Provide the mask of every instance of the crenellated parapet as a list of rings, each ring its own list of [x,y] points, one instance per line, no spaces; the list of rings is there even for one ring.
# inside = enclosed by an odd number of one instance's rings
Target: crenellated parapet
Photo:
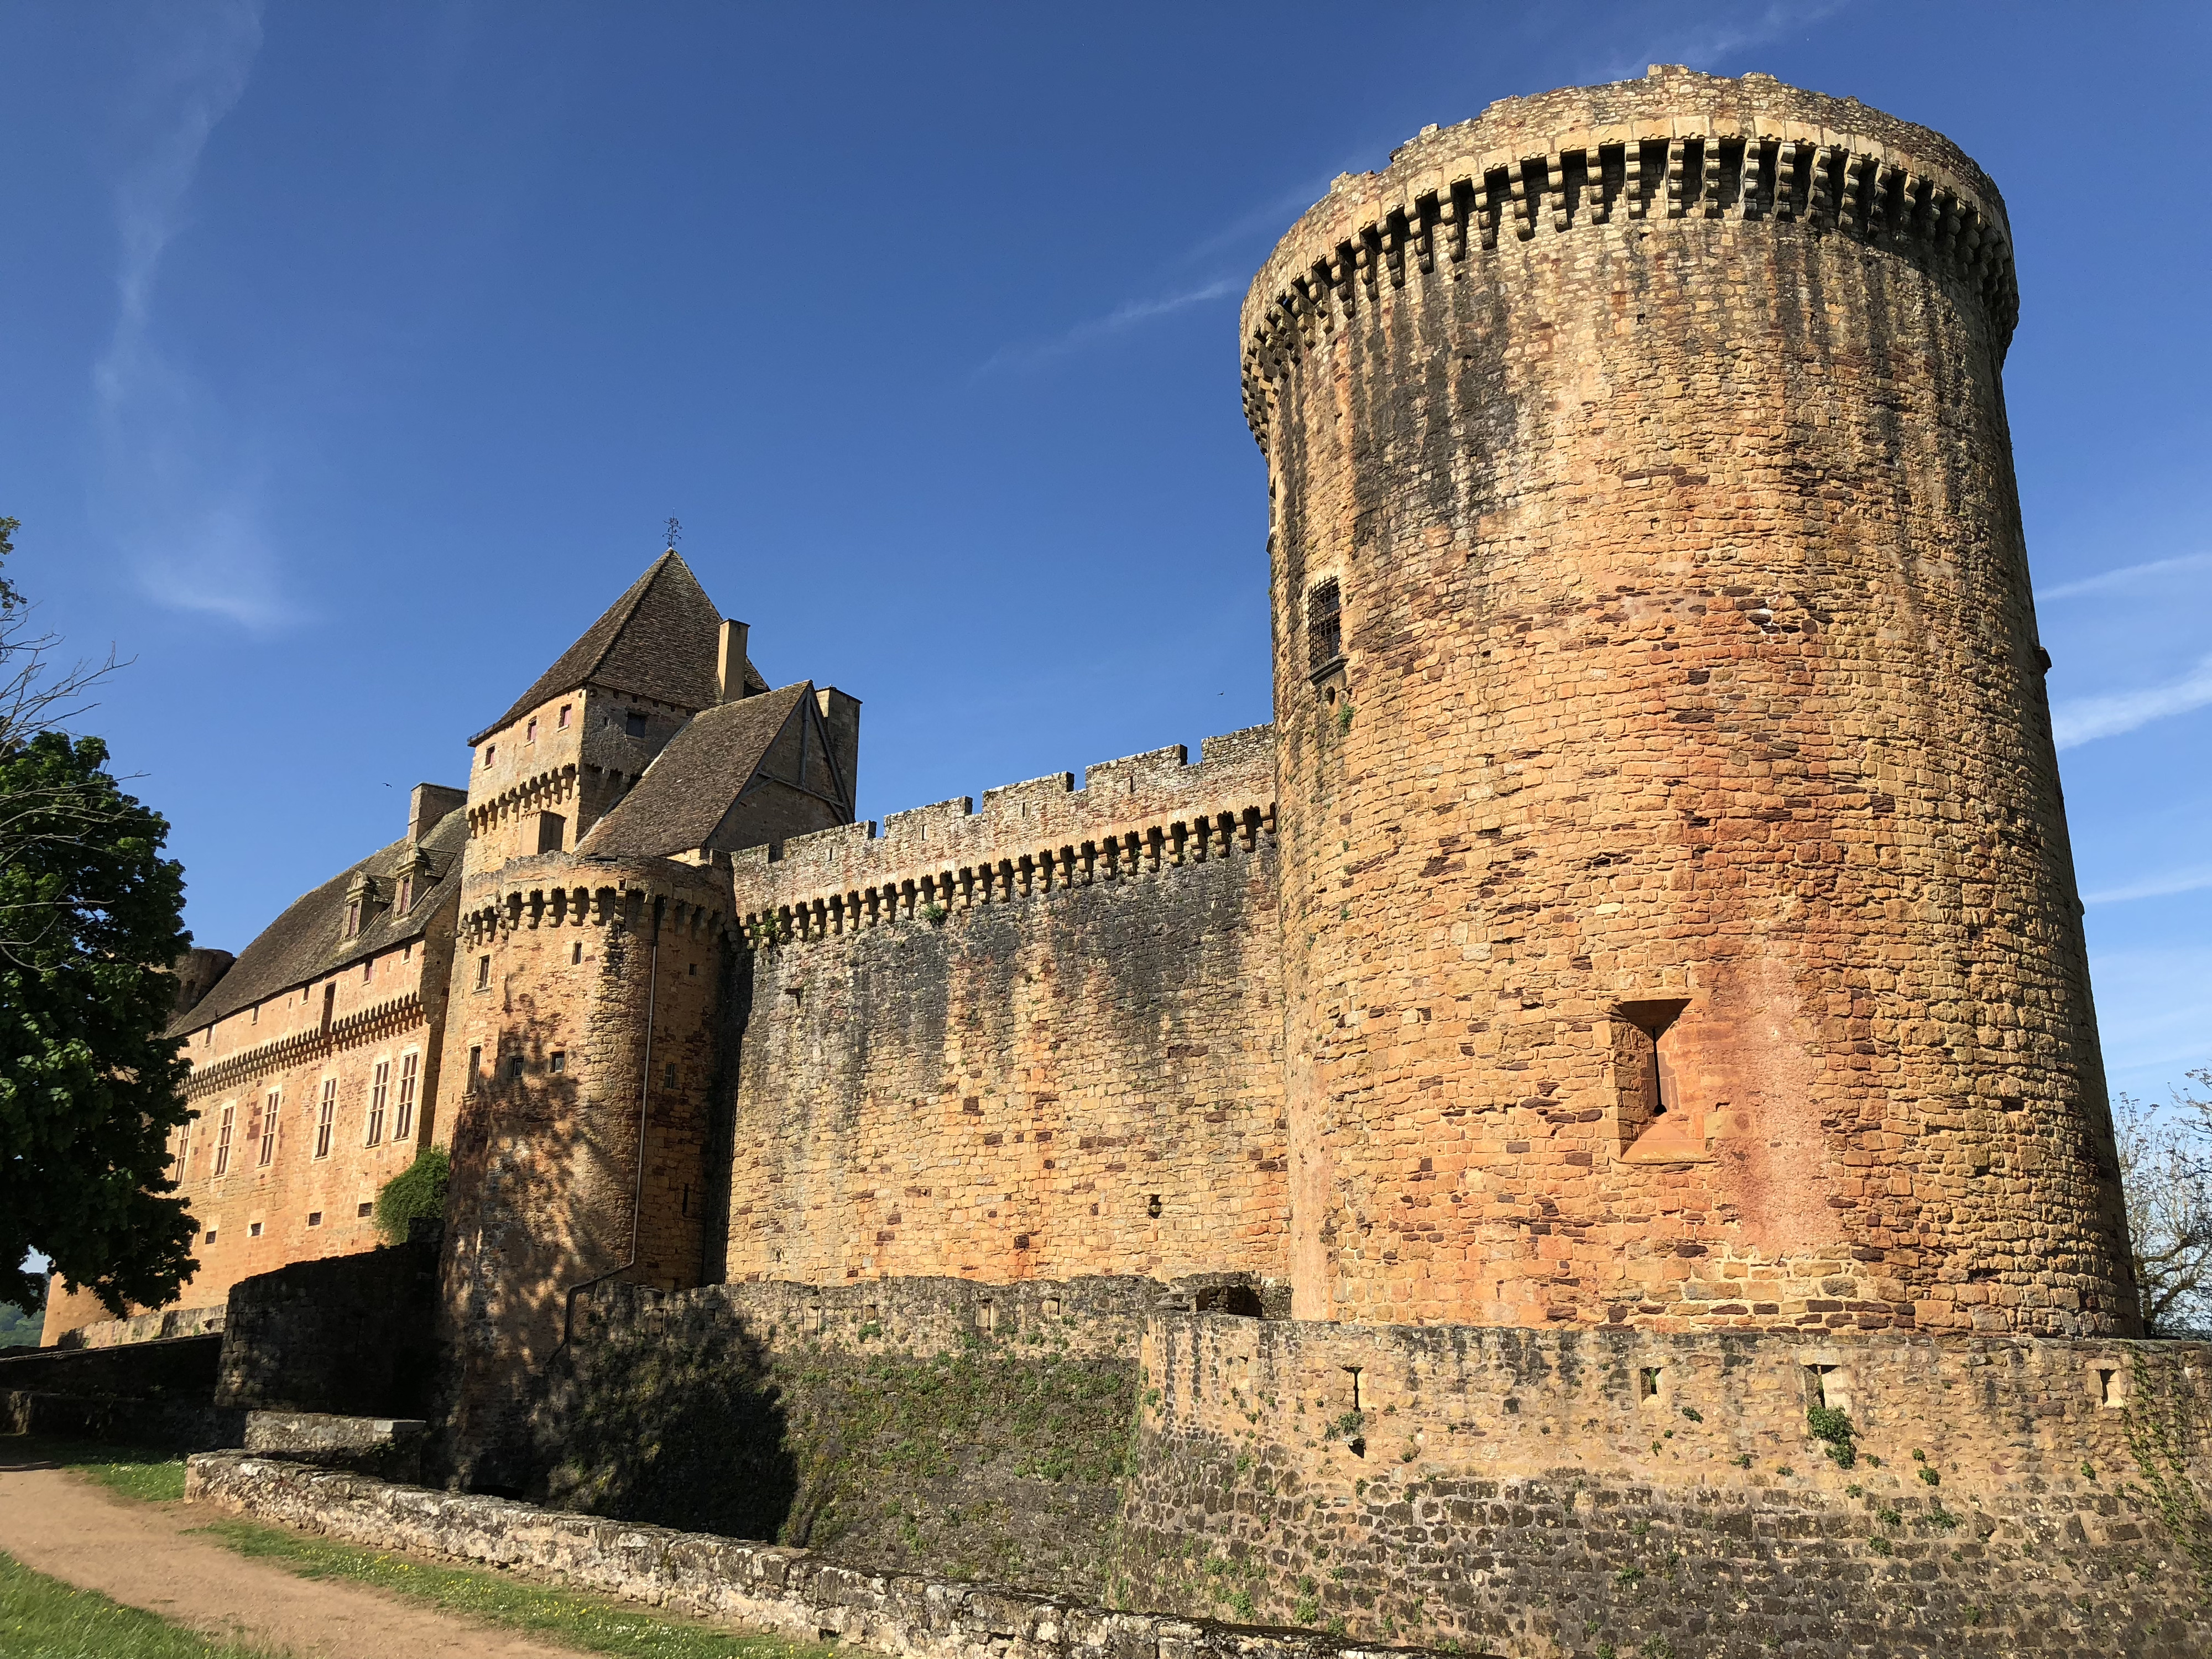
[[[652,859],[621,866],[562,854],[515,860],[466,884],[459,927],[464,945],[485,948],[514,935],[543,928],[626,927],[635,931],[659,904],[663,930],[703,939],[721,936],[731,929],[731,915],[726,880],[713,868]]]
[[[2008,222],[2000,195],[1978,167],[1942,136],[1858,104],[1800,90],[1759,74],[1731,80],[1657,65],[1647,79],[1500,100],[1473,121],[1425,131],[1400,149],[1381,173],[1342,176],[1291,230],[1252,283],[1243,312],[1244,403],[1248,422],[1264,450],[1271,425],[1270,384],[1315,344],[1410,283],[1458,280],[1518,244],[1607,228],[1617,237],[1676,222],[1761,222],[1844,237],[1945,270],[1981,298],[2002,359],[2018,315],[2018,291]]]
[[[965,796],[890,816],[880,825],[864,822],[741,852],[732,861],[740,942],[753,949],[906,922],[939,921],[956,912],[1254,852],[1274,834],[1274,728],[1264,726],[1206,739],[1195,766],[1180,745],[1088,767],[1080,790],[1066,772],[987,791],[980,812]]]

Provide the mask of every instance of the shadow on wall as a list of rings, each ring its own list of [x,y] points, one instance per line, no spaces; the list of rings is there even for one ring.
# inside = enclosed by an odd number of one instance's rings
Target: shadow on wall
[[[787,1445],[786,1413],[763,1346],[733,1325],[673,1340],[650,1326],[629,1326],[562,1352],[535,1423],[540,1475],[530,1495],[550,1506],[744,1539],[806,1544],[830,1483],[815,1480],[812,1508],[798,1504],[803,1482],[799,1460]]]

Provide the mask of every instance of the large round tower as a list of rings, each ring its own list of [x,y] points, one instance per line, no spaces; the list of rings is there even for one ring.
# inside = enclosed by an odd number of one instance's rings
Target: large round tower
[[[1775,82],[1657,69],[1645,80],[1500,102],[1475,121],[1416,137],[1377,174],[1343,178],[1278,246],[1243,307],[1247,412],[1269,462],[1297,1314],[1322,1319],[2135,1332],[2139,1328],[2000,385],[2016,298],[2002,202],[1975,164],[1929,130]]]

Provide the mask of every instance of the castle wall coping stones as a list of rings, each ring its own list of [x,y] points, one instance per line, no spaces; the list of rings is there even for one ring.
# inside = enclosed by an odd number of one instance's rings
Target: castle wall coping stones
[[[1149,1613],[1118,1612],[992,1585],[948,1582],[834,1563],[809,1552],[552,1510],[509,1499],[428,1491],[232,1451],[196,1455],[187,1463],[186,1500],[383,1549],[411,1550],[471,1563],[552,1574],[568,1584],[650,1603],[686,1614],[768,1630],[801,1640],[835,1639],[872,1652],[928,1659],[1327,1659],[1424,1651],[1355,1644],[1312,1632],[1242,1627]]]
[[[969,797],[960,797],[887,816],[880,826],[866,821],[736,853],[731,861],[736,902],[750,942],[772,942],[793,932],[802,938],[909,916],[935,902],[951,908],[1117,876],[1229,852],[1236,841],[1248,848],[1273,828],[1273,726],[1261,726],[1206,738],[1194,766],[1181,744],[1089,766],[1080,790],[1066,771],[987,790],[979,812]]]
[[[1271,358],[1297,352],[1408,279],[1408,270],[1457,272],[1474,250],[1498,248],[1502,238],[1645,218],[1794,218],[1869,241],[1887,241],[1955,264],[1984,295],[2002,349],[2018,315],[2018,290],[2003,200],[1984,172],[1941,134],[1859,104],[1796,88],[1760,73],[1732,79],[1656,64],[1645,78],[1498,100],[1471,121],[1422,131],[1376,173],[1340,175],[1282,239],[1250,286],[1242,310],[1246,417],[1264,450],[1271,422],[1267,388]]]

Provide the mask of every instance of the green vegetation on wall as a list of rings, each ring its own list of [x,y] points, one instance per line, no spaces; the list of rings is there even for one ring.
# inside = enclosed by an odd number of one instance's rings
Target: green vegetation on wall
[[[444,1146],[423,1147],[410,1166],[385,1183],[375,1200],[374,1219],[380,1236],[393,1244],[407,1242],[412,1223],[419,1219],[442,1219],[451,1170],[450,1158]]]
[[[731,1320],[657,1329],[648,1319],[579,1344],[540,1420],[544,1500],[562,1507],[736,1537],[777,1540],[883,1567],[921,1566],[946,1577],[1077,1588],[1102,1588],[1126,1465],[1139,1378],[1134,1363],[1073,1358],[1049,1339],[1017,1344],[981,1340],[931,1358],[812,1348],[771,1356]]]

